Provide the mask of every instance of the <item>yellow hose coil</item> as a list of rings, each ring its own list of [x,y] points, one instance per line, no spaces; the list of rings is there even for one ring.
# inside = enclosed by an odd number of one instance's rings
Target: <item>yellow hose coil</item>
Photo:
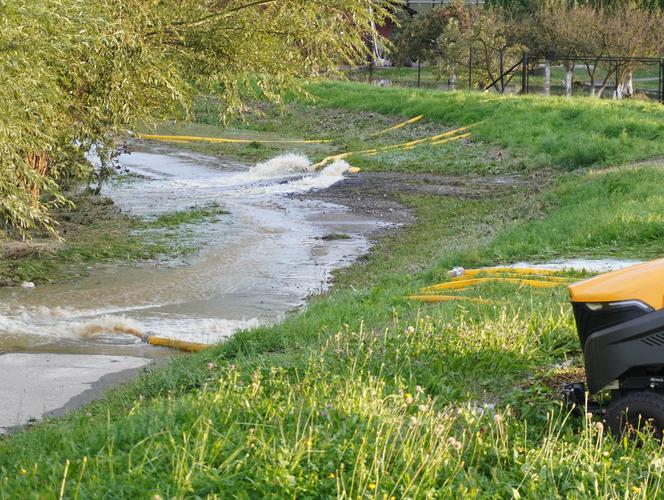
[[[554,276],[544,275],[528,275],[528,279],[532,279],[536,280],[560,283],[562,284],[566,284],[579,280],[575,278],[570,278]],[[523,275],[508,273],[502,273],[499,275],[492,276],[495,278],[508,278],[523,279]],[[472,276],[462,275],[463,276],[455,277],[451,278],[451,281],[463,281],[468,279]],[[492,277],[491,275],[486,277]]]
[[[472,276],[484,273],[504,273],[529,274],[527,275],[536,274],[554,275],[559,273],[559,271],[550,269],[530,268],[501,267],[500,267],[491,267],[487,268],[469,269],[464,271],[464,276]]]

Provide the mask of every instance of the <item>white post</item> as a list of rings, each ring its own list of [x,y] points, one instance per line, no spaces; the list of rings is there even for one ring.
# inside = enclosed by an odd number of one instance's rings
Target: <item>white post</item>
[[[544,96],[550,96],[551,80],[551,61],[547,59],[544,63]]]
[[[624,88],[624,95],[628,97],[630,97],[634,94],[633,79],[633,71],[630,67],[626,72]]]
[[[572,70],[568,69],[565,73],[565,96],[568,97],[572,97],[572,77],[574,74],[574,70]]]

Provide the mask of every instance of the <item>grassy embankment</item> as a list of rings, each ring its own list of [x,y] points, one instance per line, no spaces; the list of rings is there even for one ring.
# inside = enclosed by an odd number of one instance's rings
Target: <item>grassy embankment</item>
[[[303,115],[315,115],[327,107],[344,107],[353,111],[404,115],[427,114],[429,126],[460,126],[484,120],[473,132],[474,145],[449,143],[429,161],[406,163],[405,169],[445,173],[461,171],[453,159],[466,148],[509,153],[510,160],[492,168],[532,175],[546,168],[551,186],[547,191],[501,195],[497,198],[469,199],[405,196],[402,200],[414,209],[420,220],[395,238],[383,238],[368,258],[338,275],[338,288],[278,325],[238,333],[233,339],[207,352],[177,360],[80,412],[13,437],[0,445],[0,498],[63,492],[67,497],[224,496],[330,496],[388,498],[436,496],[617,497],[651,498],[660,494],[663,463],[657,443],[650,441],[641,446],[608,438],[597,422],[569,416],[557,399],[557,383],[579,375],[579,349],[563,288],[540,291],[494,284],[467,293],[495,301],[490,304],[460,303],[425,305],[406,302],[402,296],[441,279],[450,266],[563,256],[625,254],[635,258],[657,255],[664,242],[664,173],[653,167],[561,173],[579,166],[618,164],[654,156],[664,150],[664,110],[647,104],[510,98],[372,89],[359,85],[321,84],[311,88],[321,101]],[[388,153],[371,158],[355,157],[366,168],[398,169],[400,158]],[[466,169],[482,173],[487,170],[479,163]]]

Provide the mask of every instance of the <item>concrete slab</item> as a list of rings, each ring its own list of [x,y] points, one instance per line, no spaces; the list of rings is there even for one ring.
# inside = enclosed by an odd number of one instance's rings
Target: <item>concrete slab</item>
[[[13,427],[23,425],[35,419],[59,415],[100,397],[104,391],[135,376],[136,371],[150,363],[150,359],[124,356],[60,354],[40,353],[11,353],[0,355],[0,433],[6,433]]]

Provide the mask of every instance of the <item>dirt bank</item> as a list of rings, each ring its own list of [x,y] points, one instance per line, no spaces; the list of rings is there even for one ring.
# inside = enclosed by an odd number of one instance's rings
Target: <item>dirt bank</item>
[[[386,172],[361,172],[353,175],[349,175],[343,180],[324,190],[312,191],[298,197],[334,203],[348,207],[353,214],[376,218],[392,224],[403,225],[413,223],[415,218],[412,212],[402,203],[407,195],[423,195],[469,199],[479,199],[508,194],[524,187],[530,181],[514,176],[465,176]]]

